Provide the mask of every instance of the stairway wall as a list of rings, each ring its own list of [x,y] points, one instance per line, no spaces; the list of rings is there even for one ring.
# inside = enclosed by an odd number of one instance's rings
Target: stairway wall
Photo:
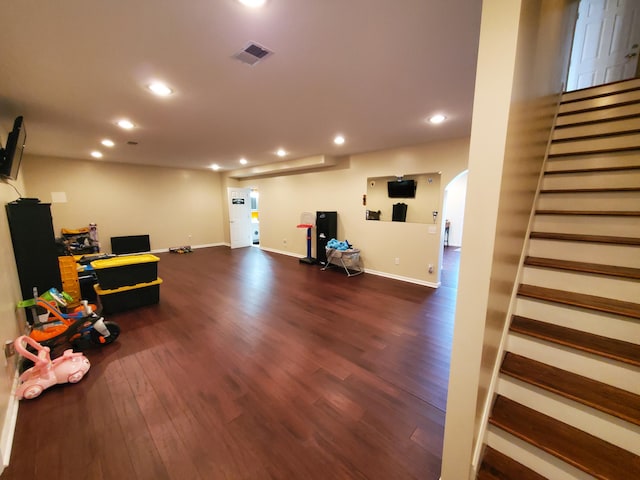
[[[489,453],[480,470],[479,479],[509,478],[600,479],[638,478],[640,474],[640,301],[640,127],[640,79],[564,94],[531,225],[531,237],[525,252],[510,328],[505,331],[504,354],[496,380],[484,450]],[[518,472],[504,473],[513,468]]]
[[[442,480],[462,480],[471,476],[473,443],[479,432],[483,409],[514,284],[535,193],[559,94],[566,71],[576,4],[570,1],[534,1],[488,0],[483,3],[481,34],[478,59],[469,163],[468,185],[448,400],[442,470]]]

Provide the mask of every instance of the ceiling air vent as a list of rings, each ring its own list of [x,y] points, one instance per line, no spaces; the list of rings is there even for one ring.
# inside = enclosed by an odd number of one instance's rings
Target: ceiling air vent
[[[242,62],[252,66],[267,57],[273,54],[273,52],[258,44],[253,42],[251,42],[243,49],[239,52],[233,55],[233,59],[234,58]]]

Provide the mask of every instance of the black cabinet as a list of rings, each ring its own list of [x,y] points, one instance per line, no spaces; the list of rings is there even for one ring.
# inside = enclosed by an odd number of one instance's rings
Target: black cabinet
[[[327,261],[326,252],[326,243],[333,238],[337,238],[337,212],[333,211],[316,211],[316,256],[318,261],[321,265],[325,265]]]
[[[16,201],[6,205],[6,210],[12,241],[21,290],[23,299],[33,298],[33,288],[37,287],[39,294],[53,287],[62,290],[62,285],[58,260],[58,252],[56,247],[50,205],[45,203]]]

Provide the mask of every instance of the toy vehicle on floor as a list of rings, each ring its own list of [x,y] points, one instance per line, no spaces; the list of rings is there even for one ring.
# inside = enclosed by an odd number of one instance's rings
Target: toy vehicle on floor
[[[19,400],[36,398],[46,389],[58,384],[79,382],[90,369],[90,361],[81,353],[68,349],[58,358],[51,360],[49,347],[43,346],[28,336],[20,336],[14,342],[15,350],[25,358],[33,362],[33,366],[22,373],[19,378],[20,384],[16,391],[16,396]],[[26,349],[24,342],[37,353],[35,354]]]
[[[31,307],[44,313],[37,315],[32,324],[29,336],[44,346],[49,347],[52,352],[58,347],[65,344],[71,344],[76,350],[84,350],[93,346],[106,345],[111,343],[117,339],[120,333],[120,328],[116,322],[106,321],[98,314],[94,305],[90,305],[87,301],[83,300],[80,306],[70,312],[66,313],[60,309],[68,305],[69,296],[64,293],[52,288],[39,297],[34,290],[34,299],[20,302],[19,307]]]

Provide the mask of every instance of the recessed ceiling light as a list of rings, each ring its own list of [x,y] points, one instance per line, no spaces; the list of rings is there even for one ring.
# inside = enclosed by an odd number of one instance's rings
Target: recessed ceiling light
[[[101,144],[107,147],[113,147],[115,144],[112,140],[108,139],[103,139],[101,142]]]
[[[161,96],[167,96],[173,93],[173,90],[165,84],[161,82],[155,82],[150,84],[149,84],[147,88],[153,93],[156,95]]]
[[[248,7],[253,8],[258,8],[262,6],[266,3],[266,0],[239,0],[242,4]]]
[[[103,154],[101,152],[97,151],[92,151],[91,154],[92,157],[97,158],[102,158],[103,156]]]
[[[118,126],[124,129],[133,129],[134,127],[134,125],[130,120],[126,119],[122,119],[117,122],[117,124]]]
[[[219,170],[220,168],[221,167],[217,164],[211,164],[209,168],[215,171]]]
[[[278,149],[276,153],[279,157],[283,157],[287,155],[287,153],[284,149],[280,148],[281,149]]]
[[[345,139],[344,136],[340,135],[336,135],[333,141],[335,145],[342,145],[345,143]]]
[[[239,160],[240,164],[245,165],[249,162],[244,158],[242,158]]]
[[[429,118],[429,122],[433,124],[439,124],[445,121],[447,117],[442,114],[435,114]]]

